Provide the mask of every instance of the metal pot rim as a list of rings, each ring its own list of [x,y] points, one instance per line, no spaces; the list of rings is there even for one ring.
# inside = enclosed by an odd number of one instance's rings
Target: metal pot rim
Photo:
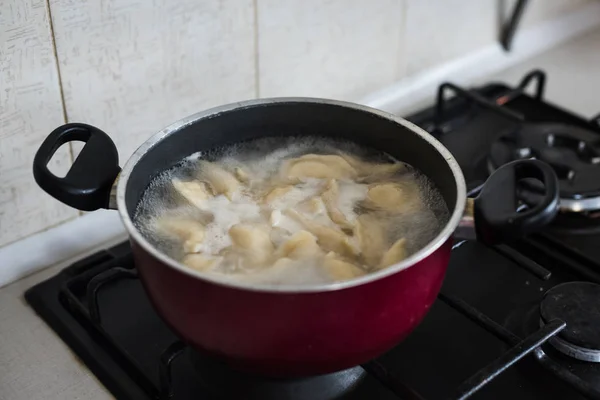
[[[316,98],[296,97],[282,97],[243,101],[217,107],[191,115],[172,124],[155,134],[138,148],[125,164],[118,180],[116,198],[117,209],[130,237],[148,253],[165,264],[193,278],[236,289],[262,292],[283,293],[302,293],[336,291],[369,283],[397,273],[412,266],[431,255],[451,237],[463,216],[466,200],[466,184],[460,167],[450,152],[437,140],[427,132],[408,121],[389,113],[366,106],[342,101]],[[125,196],[128,179],[139,161],[149,150],[158,145],[166,137],[202,119],[213,117],[221,113],[237,109],[281,103],[317,103],[344,107],[373,114],[394,122],[416,133],[436,149],[448,163],[456,183],[456,198],[455,205],[448,222],[438,235],[424,247],[401,262],[377,272],[347,281],[324,284],[304,285],[282,285],[252,284],[200,273],[167,256],[151,245],[135,227],[128,214],[125,202]]]

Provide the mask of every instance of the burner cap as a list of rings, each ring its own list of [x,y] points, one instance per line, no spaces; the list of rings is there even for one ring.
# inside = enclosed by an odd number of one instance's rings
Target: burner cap
[[[535,158],[545,162],[552,166],[559,179],[559,189],[561,200],[561,208],[576,212],[596,209],[600,209],[600,182],[598,178],[600,174],[600,134],[593,131],[574,126],[551,123],[529,123],[521,126],[518,130],[510,132],[499,137],[491,146],[488,165],[492,171],[509,162],[520,159]],[[539,193],[542,187],[536,182],[528,182],[527,186],[531,193]]]
[[[600,362],[600,285],[588,282],[570,282],[558,285],[546,292],[540,306],[541,319],[544,324],[554,319],[559,319],[567,323],[567,327],[549,341],[558,351],[580,360],[594,362]]]

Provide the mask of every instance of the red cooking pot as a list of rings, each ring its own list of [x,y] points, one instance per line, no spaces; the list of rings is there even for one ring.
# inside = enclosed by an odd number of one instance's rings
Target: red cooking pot
[[[477,198],[468,200],[462,171],[450,152],[431,135],[406,120],[365,106],[330,100],[299,98],[282,98],[241,102],[199,113],[177,122],[159,132],[139,147],[120,172],[115,145],[103,131],[85,124],[66,124],[54,130],[43,143],[35,156],[33,168],[35,178],[40,187],[59,200],[83,211],[116,207],[129,234],[137,269],[154,307],[171,328],[193,348],[222,360],[233,368],[269,376],[302,376],[333,372],[363,363],[380,355],[400,342],[417,326],[436,298],[446,272],[453,236],[473,238],[490,243],[512,240],[542,227],[553,219],[558,209],[558,185],[556,176],[549,166],[537,160],[521,160],[501,167],[490,177]],[[389,154],[421,170],[437,186],[451,212],[448,223],[430,243],[403,261],[386,269],[352,280],[331,284],[269,286],[222,280],[192,270],[154,248],[134,226],[132,219],[137,204],[152,178],[190,154],[261,137],[303,136],[322,136],[348,140]],[[55,177],[47,168],[48,161],[62,144],[74,140],[87,142],[65,178]],[[518,213],[517,182],[524,179],[537,179],[544,184],[544,193]]]

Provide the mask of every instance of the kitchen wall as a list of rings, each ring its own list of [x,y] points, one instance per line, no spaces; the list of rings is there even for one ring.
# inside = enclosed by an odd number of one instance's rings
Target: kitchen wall
[[[177,119],[214,105],[258,97],[293,95],[315,96],[354,100],[403,78],[469,53],[498,40],[499,18],[512,8],[514,0],[207,0],[0,0],[0,247],[76,217],[78,213],[58,203],[36,187],[31,175],[32,158],[41,141],[55,127],[67,121],[84,121],[98,126],[111,135],[117,144],[123,163],[139,144],[160,128]],[[526,11],[521,27],[530,27],[582,6],[586,0],[533,0]],[[50,164],[51,169],[64,174],[80,147],[64,146]]]

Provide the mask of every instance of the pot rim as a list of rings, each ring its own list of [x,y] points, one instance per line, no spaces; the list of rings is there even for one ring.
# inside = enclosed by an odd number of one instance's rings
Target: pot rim
[[[463,215],[467,198],[465,181],[460,167],[451,153],[436,139],[423,129],[404,119],[387,112],[362,105],[343,101],[318,98],[300,97],[278,97],[243,101],[216,107],[189,116],[171,124],[154,135],[136,149],[124,166],[120,174],[117,185],[116,201],[118,211],[130,237],[146,251],[166,265],[190,277],[214,284],[236,289],[260,292],[283,293],[304,293],[336,291],[362,285],[393,275],[414,265],[431,255],[449,239],[458,225]],[[196,271],[162,253],[148,242],[137,229],[128,214],[125,202],[125,195],[128,179],[139,161],[150,149],[159,144],[166,137],[202,119],[213,117],[224,112],[242,108],[281,103],[316,103],[344,107],[373,114],[396,123],[416,133],[430,144],[444,157],[452,172],[457,188],[455,206],[445,227],[424,247],[401,262],[376,272],[370,273],[358,278],[340,282],[307,285],[289,284],[276,285],[248,283],[214,275],[205,274]]]

